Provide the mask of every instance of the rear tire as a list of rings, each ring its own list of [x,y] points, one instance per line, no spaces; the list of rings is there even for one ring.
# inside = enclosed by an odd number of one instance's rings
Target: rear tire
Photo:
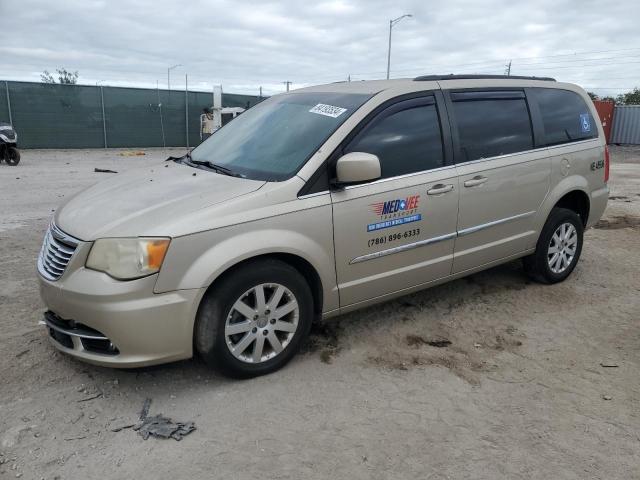
[[[283,262],[273,259],[254,261],[221,277],[205,296],[200,306],[196,322],[194,343],[196,350],[208,365],[233,378],[248,378],[275,372],[292,359],[309,333],[313,317],[313,297],[308,284],[298,270]]]
[[[7,147],[6,152],[5,160],[8,165],[12,166],[16,166],[19,164],[20,160],[20,154],[19,150],[15,147]]]
[[[557,283],[565,280],[572,272],[579,260],[582,248],[584,227],[580,216],[572,210],[556,207],[551,212],[542,230],[536,246],[536,251],[531,255],[523,258],[523,264],[526,272],[530,277],[539,282],[549,284]]]

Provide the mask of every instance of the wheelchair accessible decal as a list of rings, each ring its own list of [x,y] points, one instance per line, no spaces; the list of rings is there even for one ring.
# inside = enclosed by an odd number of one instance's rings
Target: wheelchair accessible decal
[[[581,129],[582,133],[588,133],[592,130],[591,129],[589,114],[585,113],[586,114],[580,114],[580,119]]]
[[[375,214],[380,217],[380,221],[373,223],[367,225],[367,232],[370,232],[415,222],[421,220],[421,214],[416,213],[418,206],[420,195],[413,195],[402,199],[397,199],[371,204],[372,209]]]

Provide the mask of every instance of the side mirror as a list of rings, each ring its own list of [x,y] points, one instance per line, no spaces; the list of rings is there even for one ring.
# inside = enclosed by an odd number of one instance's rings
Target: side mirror
[[[379,159],[376,155],[363,152],[351,152],[339,158],[336,164],[336,183],[341,184],[346,184],[364,182],[378,179],[381,175],[381,168]]]

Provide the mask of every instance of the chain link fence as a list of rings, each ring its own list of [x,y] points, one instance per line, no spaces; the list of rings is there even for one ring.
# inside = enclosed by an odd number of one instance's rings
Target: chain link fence
[[[0,81],[0,121],[10,122],[18,133],[19,148],[54,148],[161,147],[195,146],[200,143],[200,115],[204,109],[212,106],[212,92],[133,88],[34,83],[30,82]],[[260,102],[262,97],[224,93],[222,97],[222,107],[237,107],[248,108]]]

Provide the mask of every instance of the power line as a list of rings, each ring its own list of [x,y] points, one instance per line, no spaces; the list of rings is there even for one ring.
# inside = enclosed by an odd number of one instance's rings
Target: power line
[[[571,59],[561,60],[546,62],[538,62],[522,63],[518,63],[518,65],[542,65],[570,63],[580,62],[595,61],[631,58],[636,58],[640,57],[640,53],[639,55],[623,55],[608,57],[589,58]]]
[[[465,63],[457,64],[438,63],[425,65],[424,67],[415,67],[408,69],[394,69],[395,72],[414,72],[420,70],[428,70],[434,67],[441,67],[446,68],[472,66],[483,66],[504,65],[504,59],[495,59],[493,60],[488,60]],[[544,56],[520,57],[515,57],[511,59],[512,61],[519,60],[539,59],[592,54],[603,53],[610,53],[627,51],[640,50],[640,47],[633,47],[635,48],[612,50],[589,51],[567,54],[560,54]],[[351,75],[370,75],[383,74],[386,72],[380,71],[373,72],[357,73]],[[561,62],[597,60],[599,59],[575,59],[573,60],[565,60]],[[522,65],[533,65],[534,63],[519,64],[518,62],[514,62],[515,66]],[[562,63],[560,62],[545,62],[540,64],[555,63]],[[614,58],[625,58],[623,56]]]
[[[603,66],[620,65],[639,64],[640,61],[633,61],[631,62],[618,62],[595,64],[572,65],[566,66],[539,67],[522,67],[521,70],[549,70],[571,68],[599,67]]]

